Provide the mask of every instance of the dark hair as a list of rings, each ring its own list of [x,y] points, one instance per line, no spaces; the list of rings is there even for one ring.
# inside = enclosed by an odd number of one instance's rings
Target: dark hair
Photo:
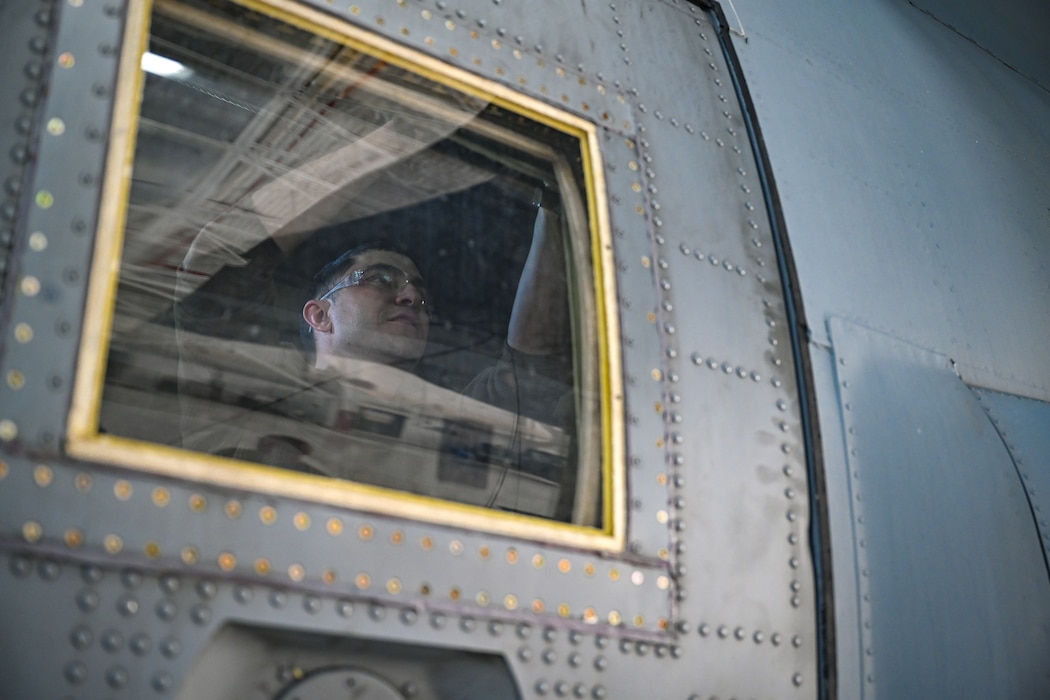
[[[304,293],[299,306],[300,311],[308,301],[318,298],[339,282],[349,269],[353,266],[360,255],[372,250],[393,252],[411,258],[397,245],[388,239],[379,239],[366,242],[347,250],[326,264],[314,274]],[[300,313],[299,323],[301,346],[311,364],[314,359],[315,348],[312,328]]]

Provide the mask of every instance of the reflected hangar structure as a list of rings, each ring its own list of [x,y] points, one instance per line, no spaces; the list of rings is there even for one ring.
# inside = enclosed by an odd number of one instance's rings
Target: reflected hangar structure
[[[632,698],[1042,698],[1050,685],[1049,440],[1050,171],[1048,9],[1017,1],[996,10],[958,2],[884,2],[846,9],[823,3],[586,2],[525,5],[489,0],[147,2],[39,0],[3,7],[4,83],[13,97],[0,107],[3,257],[0,428],[0,696],[23,698]],[[282,274],[259,262],[283,257],[268,243],[328,222],[362,221],[409,201],[415,217],[396,223],[435,264],[422,270],[438,299],[425,367],[391,403],[363,376],[339,433],[365,434],[373,463],[431,476],[448,488],[435,496],[354,474],[342,479],[295,472],[263,457],[187,446],[179,429],[185,346],[174,334],[186,250],[217,217],[245,239],[221,238],[241,263],[206,269],[213,289],[229,283],[235,312]],[[562,227],[574,409],[562,426],[473,404],[453,388],[498,354],[538,208],[556,212]],[[231,377],[194,400],[237,400],[282,435],[294,430],[257,387],[296,362],[282,344],[295,329],[266,327],[269,305],[239,327],[222,307],[205,335]],[[216,74],[164,78],[142,55],[192,52]],[[274,215],[275,196],[245,198],[293,175],[311,201]],[[340,135],[379,147],[363,171],[342,171]],[[160,31],[162,16],[209,29],[215,44]],[[498,497],[515,478],[537,485],[530,502]],[[345,230],[336,225],[311,245],[338,250]],[[409,433],[431,436],[401,452],[388,448]],[[462,496],[482,480],[496,484],[494,495]],[[179,88],[152,102],[149,81]],[[280,226],[251,230],[268,211]],[[236,269],[259,270],[254,288]],[[532,473],[519,460],[527,441]],[[228,68],[240,83],[216,82]],[[260,327],[247,341],[234,330]]]

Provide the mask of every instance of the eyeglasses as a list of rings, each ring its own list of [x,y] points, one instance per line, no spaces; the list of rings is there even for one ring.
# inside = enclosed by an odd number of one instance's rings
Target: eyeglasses
[[[354,271],[340,282],[323,294],[317,300],[322,301],[337,291],[348,287],[359,286],[369,286],[393,294],[400,293],[407,285],[412,284],[418,292],[421,299],[420,306],[427,306],[427,292],[423,279],[419,277],[412,277],[402,270],[394,266],[386,264],[377,264]]]

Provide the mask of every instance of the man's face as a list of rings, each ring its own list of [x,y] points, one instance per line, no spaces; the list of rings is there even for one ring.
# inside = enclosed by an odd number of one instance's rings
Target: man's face
[[[365,272],[357,284],[338,289],[317,303],[326,304],[330,326],[322,331],[315,330],[319,354],[326,348],[333,354],[389,364],[414,364],[423,354],[429,331],[429,319],[423,301],[424,290],[414,283],[404,284],[405,276],[418,282],[421,276],[413,262],[405,256],[390,251],[370,250],[358,256],[353,264],[332,287],[339,285],[360,270]],[[383,278],[377,276],[391,268],[397,271],[394,286],[381,284],[382,280],[389,282],[390,276]]]

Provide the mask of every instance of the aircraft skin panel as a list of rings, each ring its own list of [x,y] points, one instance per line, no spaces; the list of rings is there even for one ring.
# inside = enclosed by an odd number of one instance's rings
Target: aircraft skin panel
[[[626,486],[616,535],[591,548],[587,529],[516,513],[530,528],[490,530],[481,507],[451,502],[444,520],[428,519],[426,497],[387,495],[383,510],[310,497],[309,477],[261,466],[245,468],[216,456],[191,462],[196,478],[218,463],[235,475],[221,484],[147,469],[169,455],[152,446],[108,461],[106,435],[80,460],[65,452],[73,384],[101,385],[108,368],[75,374],[81,346],[96,347],[108,327],[82,328],[93,248],[101,211],[120,220],[125,202],[102,196],[104,178],[125,181],[134,153],[106,165],[115,96],[134,85],[116,78],[125,28],[139,52],[151,3],[138,1],[28,0],[0,8],[0,76],[10,95],[0,107],[0,483],[0,696],[7,698],[176,698],[180,700],[311,700],[350,687],[368,700],[474,698],[755,698],[1042,697],[1050,683],[1050,541],[1046,430],[1050,383],[1049,276],[1050,93],[927,14],[903,1],[843,8],[821,0],[727,4],[746,88],[739,93],[714,13],[686,0],[538,3],[481,0],[236,0],[306,31],[364,44],[440,84],[461,69],[475,93],[512,113],[520,95],[535,101],[525,112],[548,128],[585,120],[599,157],[581,166],[600,234],[578,245],[611,269],[616,285],[593,284],[619,329],[606,348],[622,386],[605,444],[625,445],[611,476]],[[170,308],[172,265],[135,271],[158,307]],[[160,237],[131,241],[131,258],[168,244]],[[753,149],[764,150],[778,197],[767,188]],[[170,165],[157,157],[137,174],[163,176]],[[762,142],[753,142],[747,116],[762,124]],[[165,436],[163,405],[148,419]],[[121,132],[136,119],[131,109],[114,123]],[[136,394],[129,391],[121,410],[134,415]],[[154,0],[171,13],[178,0]],[[195,173],[190,155],[177,167]]]
[[[987,8],[980,3],[962,1],[946,2],[942,0],[923,0],[915,5],[969,39],[986,51],[994,55],[1007,65],[1039,84],[1045,89],[1050,89],[1050,55],[1043,37],[1044,28],[1050,25],[1050,9],[1045,4],[1022,2],[1005,2],[995,7],[995,22],[988,21]]]
[[[856,546],[858,538],[855,530],[860,524],[856,522],[847,461],[846,432],[838,396],[834,354],[830,347],[815,347],[810,353],[814,392],[820,397],[817,408],[821,428],[820,439],[821,458],[825,471],[824,491],[827,507],[827,529],[829,533],[829,553],[832,584],[834,591],[834,614],[835,679],[838,696],[845,698],[862,698],[864,690],[864,658],[865,642],[870,642],[870,629],[866,632],[862,621],[871,616],[866,611],[868,605],[860,591],[862,566],[859,561],[864,551]]]
[[[1050,489],[1050,436],[1046,429],[1050,422],[1050,403],[974,387],[970,388],[991,419],[1010,454],[1024,486],[1032,511],[1032,515],[1040,532],[1045,556],[1050,568],[1050,523],[1048,519],[1050,504],[1046,499]]]
[[[70,458],[61,452],[78,345],[96,342],[106,328],[79,329],[113,97],[122,28],[145,10],[142,3],[108,6],[66,0],[55,17],[48,94],[35,121],[53,128],[37,142],[36,170],[26,175],[20,246],[11,262],[22,291],[5,310],[10,320],[1,373],[24,372],[24,408],[4,401],[0,521],[3,531],[2,614],[24,632],[3,636],[3,692],[89,698],[113,695],[184,698],[277,697],[332,662],[357,664],[393,679],[373,686],[380,697],[490,697],[512,686],[521,697],[636,697],[653,694],[654,678],[670,696],[817,697],[821,687],[817,584],[810,552],[811,505],[795,358],[763,188],[729,67],[709,15],[690,4],[568,5],[554,13],[514,11],[505,3],[403,4],[253,3],[326,26],[333,16],[403,47],[412,48],[595,123],[606,195],[621,333],[609,351],[622,353],[627,529],[623,551],[605,552],[337,507],[240,487],[220,486]],[[460,688],[439,669],[456,667],[478,682]]]
[[[864,697],[946,697],[1035,698],[1050,684],[1045,660],[1050,652],[1050,584],[1033,519],[1020,478],[995,428],[947,358],[845,320],[833,319],[829,325],[834,342],[839,399],[843,416],[862,600]]]
[[[807,315],[817,342],[827,342],[822,318],[844,316],[954,358],[970,382],[1045,399],[1050,391],[1050,358],[1041,348],[1050,332],[1045,306],[1017,300],[1045,299],[1050,292],[1045,271],[1050,263],[1045,182],[1050,178],[1050,94],[907,3],[882,3],[837,10],[821,2],[788,5],[772,2],[739,7],[750,42],[735,42],[755,100],[792,241]]]

